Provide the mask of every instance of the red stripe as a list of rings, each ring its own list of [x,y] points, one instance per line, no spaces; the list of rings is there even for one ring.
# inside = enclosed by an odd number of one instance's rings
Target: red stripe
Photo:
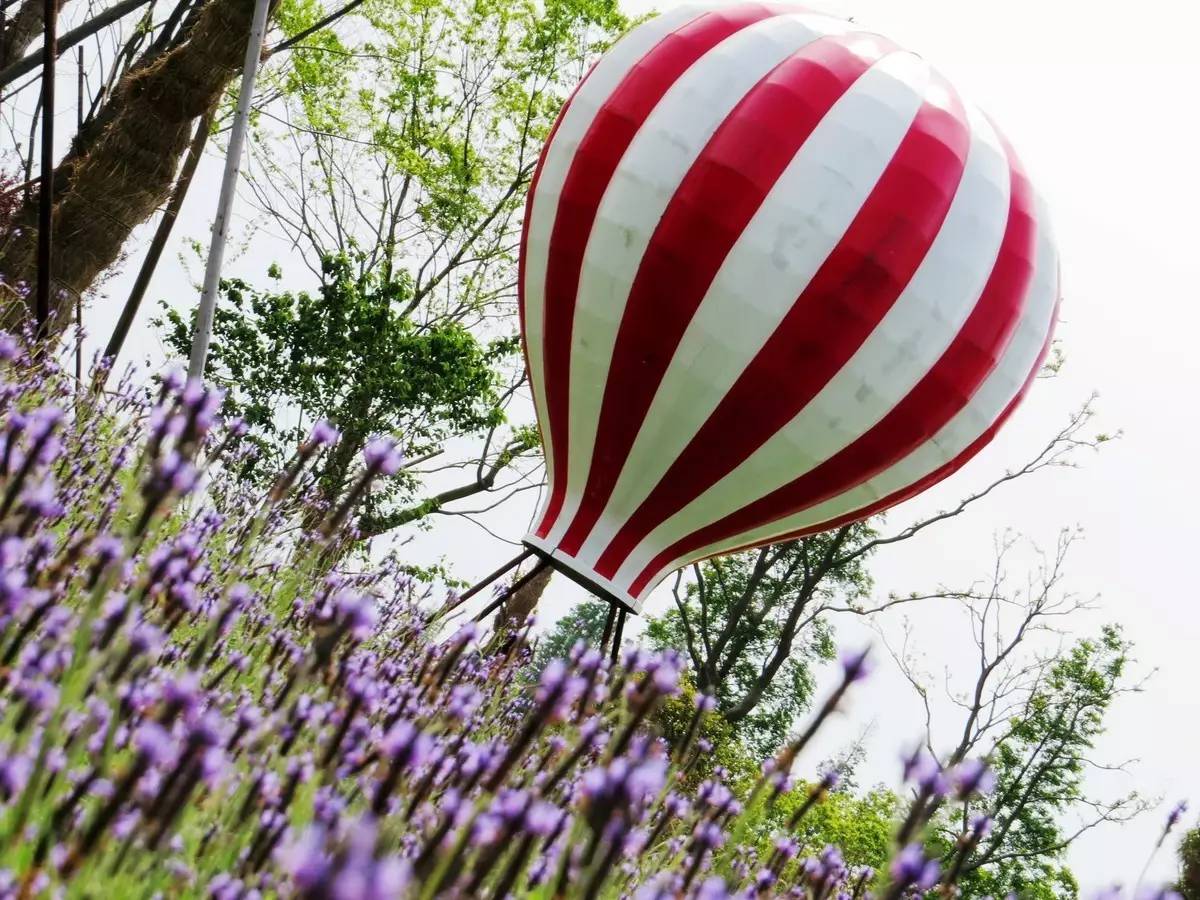
[[[676,542],[662,553],[670,561],[725,537],[765,525],[830,499],[884,471],[933,436],[964,407],[999,361],[1022,315],[1034,269],[1036,249],[1036,215],[1033,192],[1014,155],[1009,154],[1011,193],[1007,224],[998,254],[981,296],[959,332],[936,363],[892,410],[851,444],[800,477]]]
[[[654,528],[724,477],[792,419],[848,360],[885,315],[913,275],[941,227],[960,180],[969,143],[969,130],[961,109],[951,111],[926,103],[921,107],[870,195],[842,238],[768,340],[646,500],[621,529],[597,562],[597,572],[611,578],[635,546]]]
[[[827,112],[863,72],[892,48],[880,40],[870,40],[859,34],[818,39],[783,61],[753,87],[723,121],[676,190],[647,247],[626,302],[609,369],[589,475],[579,510],[559,546],[568,554],[576,554],[604,509],[649,407],[681,339],[724,260],[792,159]]]
[[[576,96],[586,83],[599,61],[597,60],[571,92],[551,127],[546,139],[542,146],[527,192],[521,231],[517,287],[519,324],[522,341],[522,349],[527,373],[531,371],[529,350],[526,329],[525,290],[525,277],[528,236],[534,200],[538,185],[551,146],[560,126]],[[539,431],[545,426],[538,420]],[[542,444],[545,445],[545,436],[542,434]]]
[[[664,38],[652,51],[642,58],[603,104],[576,151],[561,193],[549,244],[545,290],[544,377],[555,478],[544,517],[536,533],[545,538],[562,505],[565,490],[568,443],[570,360],[574,312],[583,258],[599,204],[624,153],[647,117],[678,78],[693,64],[733,33],[779,12],[778,8],[750,4],[704,14]]]
[[[737,553],[754,548],[810,536],[861,521],[909,500],[952,475],[963,467],[988,445],[1020,405],[1042,367],[1054,336],[1054,323],[1058,315],[1058,304],[1050,318],[1050,328],[1038,356],[1020,389],[988,429],[956,456],[921,479],[867,506],[825,522],[763,540],[721,551],[713,556],[723,556],[727,553]],[[667,558],[667,553],[661,553],[637,577],[630,589],[632,596],[641,593],[665,565],[671,565],[679,556]]]

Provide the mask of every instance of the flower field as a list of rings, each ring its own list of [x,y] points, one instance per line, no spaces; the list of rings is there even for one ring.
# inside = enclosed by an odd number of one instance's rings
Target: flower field
[[[705,723],[712,702],[691,690],[680,658],[627,648],[615,664],[584,645],[536,672],[529,632],[493,636],[412,577],[396,558],[372,566],[339,553],[358,501],[402,463],[394,442],[382,437],[367,445],[354,485],[340,503],[320,508],[311,503],[311,465],[339,436],[320,423],[261,497],[225,475],[244,426],[218,421],[219,393],[171,376],[142,389],[129,381],[97,398],[50,364],[29,360],[19,340],[0,337],[0,559],[0,897],[293,897],[350,900],[398,897],[848,897],[955,896],[959,865],[988,829],[989,768],[975,759],[946,772],[919,752],[904,761],[912,802],[897,816],[889,865],[876,872],[805,838],[805,823],[834,787],[835,775],[793,782],[795,758],[870,668],[865,651],[843,656],[838,682],[791,743],[750,778],[713,766]],[[922,838],[926,824],[951,802],[970,810],[958,841],[933,853]],[[681,724],[664,738],[665,710]]]

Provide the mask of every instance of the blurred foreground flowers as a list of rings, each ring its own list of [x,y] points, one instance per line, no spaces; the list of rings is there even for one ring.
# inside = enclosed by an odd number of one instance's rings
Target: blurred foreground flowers
[[[241,423],[217,421],[220,393],[171,376],[144,395],[127,382],[102,399],[82,394],[52,365],[31,363],[17,340],[1,335],[0,357],[0,896],[389,898],[394,897],[858,897],[955,896],[959,866],[990,827],[983,799],[954,846],[932,858],[921,842],[923,830],[948,798],[986,797],[992,783],[986,765],[973,759],[948,772],[918,752],[904,762],[916,798],[898,828],[892,862],[880,871],[848,865],[838,847],[805,845],[804,818],[835,788],[836,776],[794,785],[791,770],[799,752],[870,668],[864,653],[844,657],[840,682],[799,736],[747,784],[711,764],[703,726],[712,701],[679,696],[687,678],[675,656],[627,650],[616,666],[584,645],[531,676],[529,640],[492,641],[473,625],[457,626],[395,559],[352,573],[339,562],[356,504],[403,463],[398,444],[386,436],[368,444],[356,482],[340,504],[322,511],[307,505],[313,460],[339,439],[334,427],[320,423],[262,497],[223,474],[244,452]],[[671,742],[659,735],[658,712],[683,703],[687,722]],[[787,814],[766,816],[788,794]]]

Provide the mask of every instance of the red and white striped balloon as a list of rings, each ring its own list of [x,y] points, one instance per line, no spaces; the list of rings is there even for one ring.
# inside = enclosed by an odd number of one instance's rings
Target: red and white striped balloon
[[[543,152],[529,195],[520,270],[522,328],[549,478],[548,494],[526,543],[572,574],[635,610],[665,575],[694,560],[854,522],[912,496],[955,471],[987,443],[1020,401],[1045,356],[1059,295],[1056,253],[1043,210],[1016,157],[996,128],[920,58],[849,22],[789,7],[748,2],[717,9],[677,8],[630,31],[598,61],[562,111]]]

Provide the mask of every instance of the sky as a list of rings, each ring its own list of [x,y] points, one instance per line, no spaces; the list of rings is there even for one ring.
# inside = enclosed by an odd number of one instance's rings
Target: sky
[[[1200,613],[1191,566],[1197,537],[1195,509],[1200,493],[1188,462],[1200,440],[1194,393],[1200,382],[1200,289],[1197,212],[1200,207],[1200,125],[1195,98],[1200,72],[1193,36],[1200,31],[1200,6],[1180,0],[1145,0],[1135,5],[1075,0],[815,0],[809,7],[849,18],[923,55],[993,117],[1011,140],[1049,205],[1061,251],[1064,300],[1059,334],[1067,363],[1059,378],[1040,382],[1001,436],[956,476],[889,514],[889,525],[898,527],[947,506],[1032,456],[1092,392],[1098,393],[1099,428],[1123,435],[1096,454],[1083,454],[1078,468],[1042,472],[1003,489],[951,523],[877,556],[871,564],[878,596],[968,584],[990,574],[997,537],[1009,530],[1023,537],[1007,568],[1019,582],[1036,560],[1033,545],[1052,550],[1060,529],[1079,527],[1084,534],[1069,558],[1067,587],[1096,606],[1070,625],[1076,635],[1092,633],[1104,622],[1119,622],[1135,645],[1135,678],[1146,679],[1141,691],[1118,701],[1096,757],[1110,763],[1129,762],[1128,773],[1095,772],[1091,787],[1106,795],[1136,790],[1163,803],[1131,825],[1094,829],[1072,846],[1069,860],[1086,888],[1136,880],[1173,802],[1189,797],[1200,808]],[[801,763],[814,765],[864,733],[867,753],[858,781],[898,786],[897,753],[922,735],[921,705],[882,648],[882,640],[899,643],[908,620],[911,648],[936,684],[969,664],[967,622],[952,604],[932,603],[882,617],[874,629],[854,620],[835,623],[844,646],[875,642],[879,667],[828,735]],[[199,266],[187,272],[178,260],[185,239],[204,239],[215,206],[221,159],[208,152],[149,296],[195,297]],[[445,556],[463,577],[481,576],[512,553],[512,547],[464,520],[446,520],[404,549],[424,561]],[[531,493],[486,519],[489,530],[509,541],[519,541],[532,511]],[[558,577],[543,600],[542,615],[551,622],[583,597],[581,589]],[[266,257],[287,249],[258,246],[229,258],[226,273],[261,277]],[[161,345],[142,317],[129,339],[137,355],[162,360]],[[102,337],[110,332],[117,303],[100,304],[90,316],[89,332]],[[1156,855],[1149,877],[1171,877],[1175,866],[1170,846]],[[138,257],[104,289],[116,299],[126,295]],[[672,6],[672,0],[624,0],[631,13]],[[934,698],[935,721],[950,724],[953,711],[939,689]],[[242,198],[238,221],[250,215]]]

